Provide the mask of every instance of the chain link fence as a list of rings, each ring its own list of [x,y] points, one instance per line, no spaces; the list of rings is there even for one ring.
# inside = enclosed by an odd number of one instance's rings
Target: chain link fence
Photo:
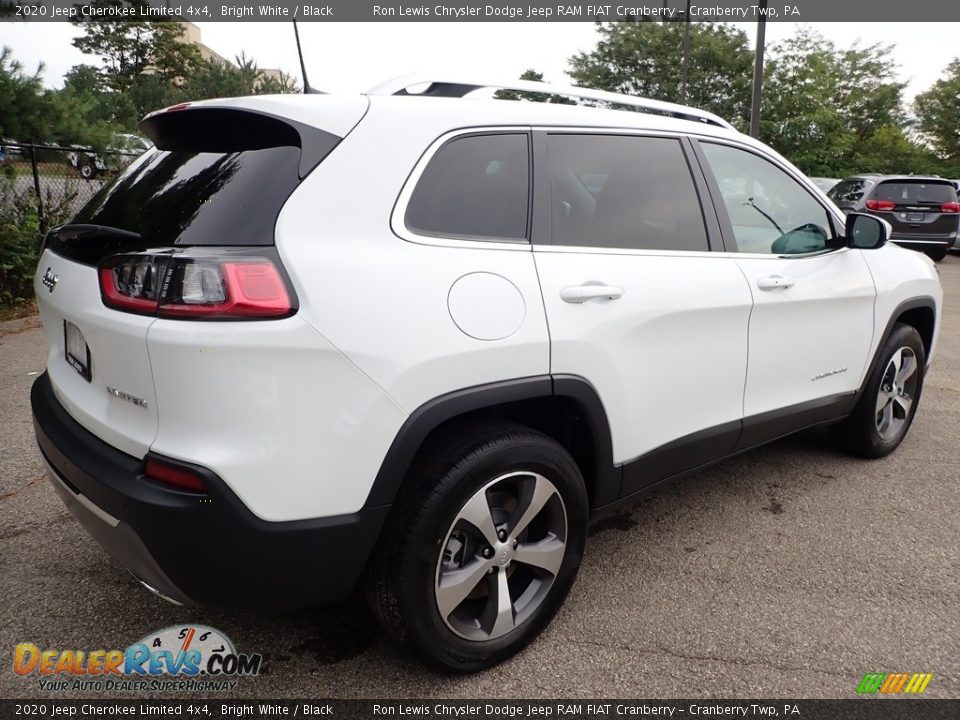
[[[4,181],[0,189],[0,207],[24,203],[28,198],[32,199],[42,231],[66,222],[107,183],[141,153],[111,150],[100,151],[80,146],[62,146],[6,142],[0,145],[0,169]]]
[[[114,150],[100,151],[80,146],[66,147],[51,145],[18,143],[0,139],[0,309],[28,302],[33,296],[32,283],[42,239],[48,229],[68,222],[99,190],[137,157],[140,153]]]

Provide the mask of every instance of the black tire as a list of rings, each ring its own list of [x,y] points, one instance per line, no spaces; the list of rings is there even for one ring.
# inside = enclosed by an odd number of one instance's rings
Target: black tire
[[[87,180],[91,180],[95,178],[97,174],[97,170],[93,163],[89,161],[82,161],[78,167],[81,177]]]
[[[939,249],[926,251],[926,254],[935,262],[940,262],[946,258],[948,252],[948,248],[944,247]]]
[[[543,630],[561,606],[576,577],[584,549],[588,519],[588,499],[580,471],[570,454],[550,437],[520,425],[501,423],[486,426],[468,425],[429,444],[414,463],[367,571],[365,587],[368,603],[389,636],[407,646],[432,665],[451,672],[465,673],[483,670],[517,653]],[[537,474],[550,480],[566,514],[566,546],[559,569],[528,616],[503,636],[487,639],[467,639],[455,633],[438,608],[437,587],[440,582],[441,560],[446,558],[453,527],[468,502],[475,499],[492,480],[517,472]],[[508,567],[498,567],[485,571],[498,578]],[[484,575],[474,590],[489,587],[490,578]],[[525,566],[519,562],[512,572],[520,573]]]
[[[880,349],[857,404],[849,417],[831,428],[833,435],[845,449],[856,455],[867,458],[878,458],[888,455],[896,449],[906,435],[919,405],[926,365],[925,351],[922,340],[916,329],[911,326],[897,323]],[[884,437],[878,424],[881,385],[889,381],[891,377],[888,373],[894,355],[903,349],[908,350],[916,360],[915,381],[910,393],[912,401],[897,430]]]

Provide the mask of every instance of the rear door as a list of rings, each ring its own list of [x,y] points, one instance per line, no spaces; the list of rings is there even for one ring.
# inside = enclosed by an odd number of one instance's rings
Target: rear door
[[[107,307],[101,293],[101,277],[110,271],[104,261],[119,254],[135,257],[145,250],[174,252],[179,248],[202,246],[269,246],[274,244],[274,223],[284,202],[300,182],[305,158],[307,171],[339,142],[340,137],[259,114],[233,109],[215,108],[170,112],[153,116],[143,124],[159,147],[145,153],[110,184],[101,189],[69,224],[48,233],[35,280],[35,291],[49,346],[47,369],[55,393],[70,415],[94,434],[124,452],[141,458],[157,436],[158,405],[147,347],[147,333],[156,318],[136,300],[120,298],[122,309]],[[129,262],[122,281],[131,296],[156,299],[160,281],[151,265]],[[357,121],[366,107],[361,99],[356,109]]]
[[[716,215],[703,213],[700,179],[691,168],[687,140],[673,136],[558,131],[538,133],[535,177],[536,201],[534,257],[542,288],[551,341],[551,373],[584,377],[596,387],[610,423],[615,464],[625,464],[622,494],[628,494],[661,479],[729,453],[739,434],[746,366],[747,328],[751,305],[750,292],[734,260],[710,251],[709,237],[717,238]]]
[[[960,209],[957,204],[957,191],[949,180],[919,179],[899,179],[879,182],[871,192],[866,202],[868,211],[888,221],[893,229],[892,238],[908,240],[913,242],[926,241],[941,243],[954,240],[957,232]]]
[[[754,303],[749,326],[749,357],[744,398],[744,429],[739,446],[748,446],[844,413],[863,376],[872,343],[875,286],[861,251],[849,249],[837,233],[831,213],[788,168],[748,147],[704,139],[697,143],[721,219],[727,252],[747,279]]]

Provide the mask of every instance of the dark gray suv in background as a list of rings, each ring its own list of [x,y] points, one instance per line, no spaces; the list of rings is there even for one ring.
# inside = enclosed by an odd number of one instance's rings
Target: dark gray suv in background
[[[866,174],[846,178],[826,193],[845,213],[860,212],[872,214],[887,220],[893,228],[891,241],[900,245],[924,252],[935,261],[940,262],[957,240],[960,227],[960,206],[956,185],[950,180],[934,177],[873,175]]]

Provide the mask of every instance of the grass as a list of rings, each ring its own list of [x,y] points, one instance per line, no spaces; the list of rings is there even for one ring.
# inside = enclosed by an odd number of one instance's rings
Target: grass
[[[37,314],[38,310],[35,300],[30,300],[25,302],[12,305],[0,305],[0,322],[19,319]]]

